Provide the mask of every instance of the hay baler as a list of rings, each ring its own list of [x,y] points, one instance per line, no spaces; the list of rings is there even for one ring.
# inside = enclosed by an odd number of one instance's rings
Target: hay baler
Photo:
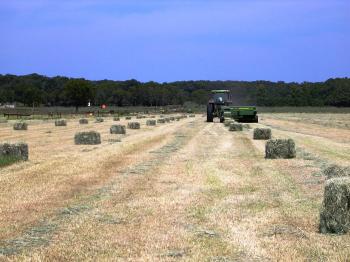
[[[214,117],[218,117],[220,120],[220,122],[224,122],[226,117],[227,118],[233,119],[238,122],[245,122],[249,123],[258,122],[258,117],[256,107],[252,106],[232,106],[231,94],[229,90],[212,90],[211,97],[207,105],[207,122],[213,122]]]

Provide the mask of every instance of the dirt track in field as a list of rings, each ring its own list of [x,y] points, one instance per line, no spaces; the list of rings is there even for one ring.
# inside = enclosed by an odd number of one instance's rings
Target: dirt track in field
[[[142,126],[141,130],[130,130],[120,143],[115,142],[117,135],[109,135],[109,128],[114,122],[109,118],[103,123],[91,123],[86,126],[79,126],[78,120],[70,120],[67,127],[54,127],[53,123],[34,122],[27,131],[13,131],[10,125],[0,124],[0,141],[27,141],[30,148],[30,161],[0,169],[0,260],[42,260],[97,261],[261,261],[350,260],[350,235],[336,236],[318,234],[318,213],[322,198],[324,178],[321,169],[332,163],[350,165],[350,129],[328,124],[306,122],[299,123],[297,117],[280,114],[262,115],[262,122],[251,127],[266,126],[271,127],[275,138],[289,137],[295,139],[298,147],[298,158],[290,160],[264,160],[264,141],[252,141],[252,129],[241,132],[229,132],[221,123],[207,123],[199,116],[153,127]],[[82,130],[96,130],[102,133],[103,144],[96,146],[75,146],[73,142],[74,133]]]

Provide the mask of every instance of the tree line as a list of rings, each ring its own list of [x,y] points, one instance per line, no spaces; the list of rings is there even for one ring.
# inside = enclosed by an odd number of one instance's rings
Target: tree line
[[[182,105],[187,102],[191,102],[202,105],[207,103],[211,89],[231,89],[234,105],[279,106],[325,106],[350,107],[350,78],[340,78],[330,79],[324,82],[310,83],[312,82],[295,83],[260,81],[183,81],[167,83],[147,82],[143,83],[136,80],[118,81],[105,80],[97,81],[91,81],[84,79],[75,79],[61,76],[51,77],[35,74],[20,76],[6,74],[8,75],[0,75],[0,103],[20,103],[27,106],[37,105],[48,106],[86,106],[89,101],[91,105],[140,106],[153,106]]]

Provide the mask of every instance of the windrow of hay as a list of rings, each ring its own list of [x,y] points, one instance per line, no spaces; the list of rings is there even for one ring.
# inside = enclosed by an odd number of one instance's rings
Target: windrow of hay
[[[79,132],[75,134],[74,141],[76,145],[92,145],[101,144],[101,138],[100,133],[94,131],[91,131],[87,132]]]
[[[28,124],[24,122],[18,122],[14,124],[13,129],[16,130],[27,130],[28,128]]]
[[[328,179],[339,177],[350,177],[350,166],[345,167],[337,165],[331,165],[329,166],[323,170],[323,173],[326,177]]]
[[[126,134],[126,127],[123,125],[112,125],[110,129],[110,133],[113,134]]]
[[[59,120],[55,120],[55,126],[67,126],[67,124],[66,120],[62,119],[57,119]]]
[[[326,181],[324,193],[324,198],[320,214],[320,222],[319,229],[321,233],[330,233],[343,234],[349,232],[350,226],[350,177],[341,177],[337,178],[333,178]]]
[[[13,158],[17,160],[24,160],[24,161],[28,160],[29,151],[28,148],[28,144],[24,143],[17,143],[13,144],[7,143],[3,143],[1,144],[0,145],[0,158],[4,157],[8,157]]]
[[[156,120],[147,120],[146,123],[147,126],[156,126]]]
[[[271,129],[269,128],[255,128],[253,134],[253,139],[256,140],[267,140],[271,139]]]
[[[294,140],[290,139],[274,139],[267,141],[267,142],[265,146],[265,158],[270,159],[274,159],[281,158],[285,159],[294,158],[296,157],[295,143]]]
[[[229,127],[229,131],[243,131],[243,127],[242,124],[234,122],[230,123]]]
[[[82,119],[80,119],[79,122],[81,124],[88,124],[89,122],[89,120],[84,118]]]
[[[140,129],[140,123],[138,122],[129,122],[128,124],[128,128],[131,129]]]

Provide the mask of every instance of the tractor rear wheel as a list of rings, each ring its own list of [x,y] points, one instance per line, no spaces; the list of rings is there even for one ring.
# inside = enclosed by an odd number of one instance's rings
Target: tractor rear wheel
[[[212,104],[208,104],[207,107],[207,122],[213,122],[213,106]]]
[[[225,120],[225,118],[223,117],[220,118],[220,123],[223,123]]]

